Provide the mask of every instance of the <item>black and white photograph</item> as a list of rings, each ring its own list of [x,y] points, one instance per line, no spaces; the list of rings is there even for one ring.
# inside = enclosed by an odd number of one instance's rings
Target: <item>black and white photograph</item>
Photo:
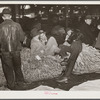
[[[76,2],[72,4],[66,2],[62,4],[52,1],[52,3],[44,3],[39,1],[39,3],[32,2],[28,3],[26,0],[26,3],[22,2],[23,3],[11,3],[4,1],[7,3],[0,3],[0,91],[28,91],[44,91],[44,95],[58,95],[59,90],[64,92],[71,91],[69,92],[76,91],[100,91],[100,2],[97,4],[90,3],[86,4],[82,3],[78,4]],[[53,92],[57,90],[58,92]]]

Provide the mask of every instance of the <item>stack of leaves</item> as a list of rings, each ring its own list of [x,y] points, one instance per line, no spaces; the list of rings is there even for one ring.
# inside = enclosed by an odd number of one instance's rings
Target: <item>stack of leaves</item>
[[[3,72],[1,60],[0,61],[0,87],[6,84],[6,80]]]
[[[90,73],[97,72],[95,73],[100,72],[100,55],[99,51],[91,46],[90,46],[83,44],[82,43],[83,49],[82,47],[82,51],[78,57],[74,68],[73,72],[77,74]]]
[[[30,49],[26,49],[24,48],[21,53],[22,65],[22,69],[24,77],[26,80],[26,81],[31,82],[41,80],[54,78],[59,76],[62,72],[64,68],[64,67],[61,66],[59,62],[60,62],[60,59],[58,55],[56,58],[51,56],[46,56],[40,57],[43,59],[39,60],[36,60],[34,55],[31,55],[30,53]]]

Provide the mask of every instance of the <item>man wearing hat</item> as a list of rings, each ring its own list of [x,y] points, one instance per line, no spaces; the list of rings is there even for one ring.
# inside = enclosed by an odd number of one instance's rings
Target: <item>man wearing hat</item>
[[[12,18],[11,11],[11,10],[7,8],[5,9],[4,9],[2,13],[2,17],[4,21],[4,22],[0,24],[0,37],[1,53],[1,58],[3,71],[7,82],[7,87],[12,90],[21,90],[25,88],[26,86],[27,85],[22,82],[24,82],[24,78],[21,70],[21,60],[20,56],[21,44],[23,42],[24,38],[24,33],[20,25],[21,24],[19,24],[15,22],[10,18]]]
[[[91,30],[91,26],[90,26],[92,22],[92,17],[89,15],[87,15],[84,20],[84,23],[79,27],[81,28],[79,28],[81,32],[84,36],[82,40],[82,42],[86,44],[93,45],[94,39],[94,38],[93,34]]]
[[[26,37],[27,37],[25,46],[29,48],[30,48],[30,44],[32,37],[30,36],[31,32],[31,31],[33,28],[34,24],[36,24],[38,22],[39,18],[38,19],[39,15],[38,17],[35,11],[31,11],[30,9],[26,10],[25,10],[24,14],[25,12],[25,14],[22,19],[21,21],[21,25],[23,30],[25,33]]]

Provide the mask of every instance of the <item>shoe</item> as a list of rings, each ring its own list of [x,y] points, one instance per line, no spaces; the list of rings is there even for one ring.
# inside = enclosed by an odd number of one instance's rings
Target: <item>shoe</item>
[[[68,83],[68,78],[66,77],[61,78],[63,79],[58,79],[57,82],[61,82]]]

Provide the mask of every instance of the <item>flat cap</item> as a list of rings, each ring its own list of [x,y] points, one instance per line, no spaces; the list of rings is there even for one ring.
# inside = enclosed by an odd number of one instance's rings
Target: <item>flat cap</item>
[[[3,8],[2,14],[11,14],[11,10],[9,8],[5,8],[4,10]]]
[[[92,19],[92,16],[90,15],[88,15],[84,18],[87,19]]]

